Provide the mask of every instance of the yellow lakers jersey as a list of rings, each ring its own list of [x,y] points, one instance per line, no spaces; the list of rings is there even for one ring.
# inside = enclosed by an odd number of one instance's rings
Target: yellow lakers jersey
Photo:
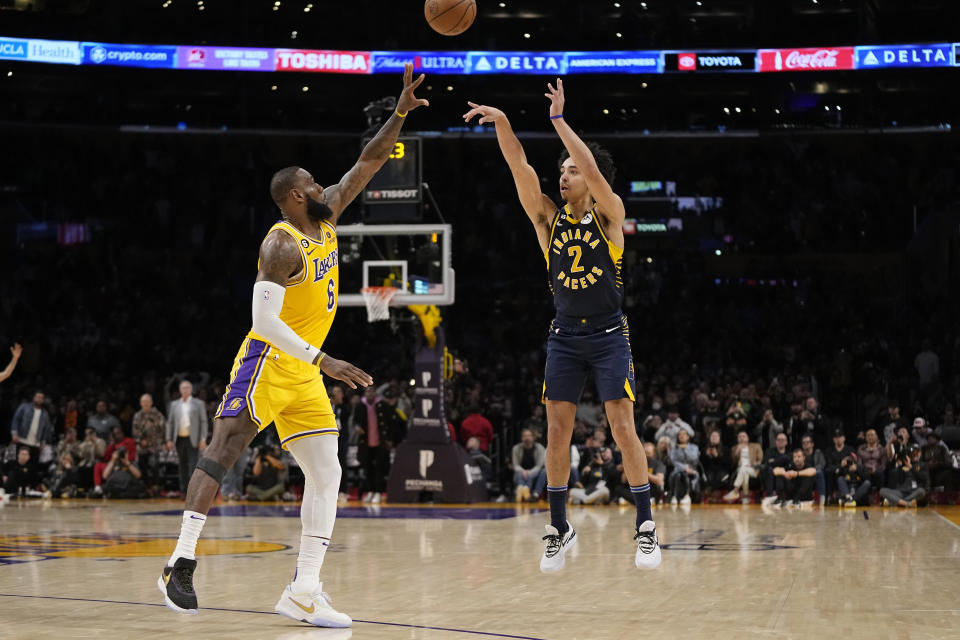
[[[338,244],[335,226],[325,221],[320,222],[321,236],[315,239],[305,235],[288,222],[280,221],[272,226],[267,235],[276,231],[287,233],[296,240],[302,257],[303,267],[287,284],[279,318],[305,341],[317,347],[321,347],[332,325],[337,308],[339,276],[338,271]],[[254,339],[270,343],[252,331],[247,335]]]

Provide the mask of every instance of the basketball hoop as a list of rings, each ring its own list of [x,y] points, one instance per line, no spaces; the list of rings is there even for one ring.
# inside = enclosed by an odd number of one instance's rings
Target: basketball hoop
[[[367,310],[368,323],[390,319],[389,309],[390,303],[394,296],[401,290],[393,287],[366,287],[361,289],[361,293]]]

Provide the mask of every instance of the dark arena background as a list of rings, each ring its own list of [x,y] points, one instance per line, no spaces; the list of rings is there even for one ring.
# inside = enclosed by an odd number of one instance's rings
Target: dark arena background
[[[453,38],[431,31],[417,2],[269,0],[0,0],[0,369],[0,438],[4,492],[0,499],[0,638],[124,637],[629,639],[674,633],[696,638],[959,638],[960,480],[960,141],[960,3],[938,0],[477,1],[474,24]],[[296,567],[305,476],[272,425],[265,427],[226,475],[197,548],[198,616],[179,616],[166,608],[155,580],[178,537],[186,480],[220,422],[213,421],[250,322],[259,244],[280,215],[268,189],[275,170],[299,164],[326,187],[338,182],[396,106],[405,61],[427,76],[415,94],[431,103],[410,113],[387,164],[338,220],[339,309],[322,350],[363,368],[375,381],[366,393],[324,376],[337,418],[342,471],[337,522],[320,578],[352,628],[320,630],[274,613],[273,604]],[[622,291],[635,372],[634,426],[647,451],[653,509],[663,560],[654,572],[634,568],[634,505],[621,454],[591,376],[586,382],[573,431],[568,518],[582,539],[559,574],[543,575],[536,566],[549,513],[543,455],[549,443],[543,396],[547,336],[555,313],[543,257],[490,124],[464,123],[469,101],[504,110],[548,196],[558,203],[562,144],[548,116],[547,84],[559,78],[567,94],[563,118],[580,136],[609,150],[617,167],[613,188],[625,203]],[[370,322],[360,290],[365,284],[395,296],[385,319]],[[798,448],[814,482],[799,490],[783,478]],[[184,394],[192,394],[203,425],[178,423]]]

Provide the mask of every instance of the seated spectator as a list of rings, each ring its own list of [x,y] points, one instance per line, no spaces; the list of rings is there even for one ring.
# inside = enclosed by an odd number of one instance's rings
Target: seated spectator
[[[126,458],[130,461],[135,462],[137,457],[136,443],[133,439],[125,435],[121,427],[116,425],[111,432],[111,442],[107,447],[102,460],[94,465],[93,472],[93,488],[92,497],[99,497],[103,495],[102,483],[104,478],[103,474],[107,464],[114,459],[114,453],[118,448],[123,447],[126,452]],[[138,480],[140,473],[138,468]]]
[[[468,410],[468,416],[463,419],[460,428],[460,436],[461,442],[466,443],[471,438],[477,438],[479,445],[479,449],[484,453],[489,452],[489,447],[494,435],[493,427],[489,420],[480,413],[480,409],[477,405],[473,405]]]
[[[725,488],[730,479],[730,464],[726,450],[721,443],[721,432],[715,429],[710,432],[700,460],[705,476],[705,488],[712,490]]]
[[[50,488],[50,493],[53,497],[62,498],[72,498],[76,496],[79,479],[77,468],[74,464],[73,456],[69,453],[63,453],[59,458],[59,462],[49,480],[47,484]]]
[[[521,434],[521,442],[513,447],[511,455],[511,467],[514,473],[515,495],[516,502],[521,502],[530,499],[538,500],[539,496],[533,494],[533,490],[536,485],[537,478],[540,472],[544,468],[546,451],[542,444],[535,441],[534,432],[530,429],[524,429]]]
[[[658,441],[663,437],[668,437],[675,446],[678,442],[677,435],[680,431],[685,431],[688,435],[688,442],[695,434],[693,428],[679,417],[679,412],[676,406],[670,406],[667,410],[667,418],[656,432],[654,437]]]
[[[778,497],[776,493],[774,480],[773,469],[778,468],[787,468],[792,461],[792,454],[788,449],[788,440],[786,434],[782,432],[775,436],[774,443],[765,454],[762,469],[764,484],[765,495],[761,504],[768,505],[776,501]]]
[[[106,497],[114,499],[134,499],[144,497],[145,493],[141,477],[141,472],[133,460],[128,450],[124,445],[120,444],[112,452],[110,458],[103,471],[104,491]]]
[[[838,478],[845,473],[847,465],[856,461],[856,454],[854,450],[845,444],[845,433],[837,428],[833,433],[833,445],[824,453],[825,463],[824,474],[826,481],[827,501],[831,502],[833,492],[839,489]]]
[[[85,433],[85,437],[79,446],[79,457],[74,460],[78,469],[79,480],[78,488],[89,490],[93,488],[93,479],[94,469],[97,463],[104,457],[106,450],[106,444],[104,440],[100,438],[92,427],[87,427]]]
[[[252,472],[256,482],[247,486],[247,495],[251,500],[264,501],[274,500],[282,496],[285,490],[285,484],[288,473],[287,463],[282,458],[282,451],[279,445],[274,445],[263,448],[256,457]]]
[[[664,436],[657,440],[656,451],[656,456],[658,460],[664,464],[666,477],[669,478],[672,468],[671,452],[673,447],[673,443],[669,437]]]
[[[4,486],[6,493],[13,497],[38,497],[42,495],[39,475],[35,467],[31,462],[31,449],[25,445],[18,448],[17,459],[9,464],[4,474]]]
[[[610,497],[610,490],[607,484],[613,484],[619,477],[612,451],[601,443],[598,437],[602,430],[597,429],[591,441],[594,446],[588,446],[585,450],[581,460],[580,475],[580,485],[571,489],[569,493],[570,499],[573,504],[591,504],[607,501]]]
[[[466,449],[468,456],[475,465],[479,467],[485,482],[490,483],[493,479],[493,472],[492,461],[481,448],[479,439],[475,436],[468,439],[466,445]]]
[[[665,487],[665,472],[666,468],[662,461],[660,461],[656,455],[654,445],[649,442],[645,442],[644,448],[648,464],[648,476],[651,492],[650,496],[651,500],[651,504],[655,505],[663,502]],[[621,480],[630,496],[631,502],[633,494],[629,492],[629,482],[625,475]]]
[[[871,428],[865,432],[865,443],[858,448],[857,453],[861,473],[865,479],[870,481],[872,487],[884,487],[884,476],[887,463],[886,452],[879,440],[877,431]]]
[[[905,417],[901,415],[900,410],[899,403],[896,399],[890,398],[887,410],[880,414],[876,421],[876,426],[878,434],[882,433],[884,442],[889,443],[898,429],[902,427],[907,427],[909,423]]]
[[[682,505],[690,505],[692,501],[689,493],[699,491],[699,472],[698,467],[700,454],[698,446],[690,442],[690,437],[686,430],[680,429],[677,433],[677,445],[671,450],[671,457],[673,464],[673,470],[670,475],[669,482],[670,504],[675,506],[678,502]]]
[[[880,494],[884,500],[884,506],[891,506],[916,507],[918,501],[926,497],[929,478],[925,472],[925,468],[918,464],[919,460],[920,449],[913,443],[898,450],[888,473],[888,487],[880,488]]]
[[[114,429],[121,426],[119,420],[114,416],[108,412],[108,406],[105,400],[97,401],[95,413],[89,416],[87,422],[87,427],[92,427],[102,439],[107,439]]]
[[[754,431],[754,439],[760,444],[763,449],[768,449],[774,446],[777,435],[784,432],[784,426],[775,419],[772,409],[766,409],[761,420],[757,425]]]
[[[837,485],[840,493],[839,502],[839,507],[855,507],[865,499],[872,486],[871,482],[860,469],[856,455],[852,453],[850,457],[844,459],[841,472],[837,477]]]
[[[731,399],[725,414],[724,423],[724,444],[729,446],[733,445],[735,446],[739,445],[739,431],[747,428],[747,414],[738,396],[734,395]],[[762,456],[762,447],[760,456]]]
[[[934,430],[927,430],[927,441],[921,451],[921,460],[927,467],[930,477],[931,485],[935,487],[947,486],[953,473],[951,452],[942,442],[939,435]]]
[[[812,464],[816,471],[815,480],[815,484],[819,497],[819,504],[824,506],[826,498],[826,482],[824,470],[826,464],[824,456],[821,450],[815,448],[815,441],[812,433],[805,433],[801,439],[801,447],[804,453],[806,461]]]
[[[660,440],[656,436],[662,426],[662,417],[657,413],[653,413],[645,417],[641,423],[640,432],[641,440],[646,441],[655,442]]]
[[[791,463],[786,467],[776,467],[773,471],[776,481],[776,491],[778,499],[773,506],[783,506],[789,503],[796,507],[812,505],[812,495],[815,482],[816,468],[807,460],[801,448],[793,451]]]
[[[911,436],[912,442],[921,448],[927,444],[927,434],[932,431],[926,421],[923,417],[916,417],[912,424],[912,431]]]
[[[80,443],[77,438],[77,432],[75,428],[71,427],[66,429],[63,439],[57,444],[56,455],[59,461],[64,454],[69,454],[74,461],[79,460],[81,456]]]
[[[584,389],[580,401],[577,406],[576,415],[576,419],[580,419],[591,428],[595,428],[601,425],[602,407],[595,400],[593,391],[589,389]]]
[[[760,466],[763,460],[763,453],[759,444],[750,442],[747,430],[744,426],[737,434],[737,445],[733,448],[731,457],[736,469],[733,484],[733,489],[725,495],[723,499],[728,502],[733,502],[741,498],[745,501],[749,501],[749,483],[751,479],[758,477]]]

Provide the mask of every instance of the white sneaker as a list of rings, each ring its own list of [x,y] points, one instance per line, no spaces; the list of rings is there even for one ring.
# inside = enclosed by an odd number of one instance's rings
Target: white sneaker
[[[609,497],[610,493],[608,488],[604,487],[596,489],[593,493],[589,494],[584,501],[584,504],[594,504],[601,501],[605,502]]]
[[[381,493],[374,493],[372,498],[370,501],[371,504],[379,504],[381,501]]]
[[[680,501],[680,505],[683,506],[689,506],[693,503],[689,494],[686,494]]]
[[[286,588],[275,606],[276,612],[294,620],[301,621],[320,627],[344,628],[352,626],[352,619],[347,615],[333,609],[331,600],[328,594],[322,591],[322,582],[313,593],[297,594],[293,593],[289,584]]]
[[[340,492],[338,494],[338,504],[339,504],[343,505],[348,503],[349,499],[348,493]]]
[[[561,536],[556,528],[551,525],[544,525],[547,533],[542,539],[546,541],[546,546],[540,562],[540,571],[546,573],[560,571],[565,565],[565,553],[577,543],[577,533],[567,520],[567,531]]]
[[[766,507],[771,505],[777,501],[778,497],[775,493],[774,495],[770,495],[765,497],[761,500],[761,505]]]
[[[678,501],[676,497],[671,497],[670,501],[670,505],[673,507],[675,507],[678,505]]]
[[[638,541],[638,545],[635,557],[635,564],[637,568],[653,569],[659,566],[661,562],[661,552],[656,532],[655,525],[653,521],[648,520],[638,527],[635,534],[634,539]]]

